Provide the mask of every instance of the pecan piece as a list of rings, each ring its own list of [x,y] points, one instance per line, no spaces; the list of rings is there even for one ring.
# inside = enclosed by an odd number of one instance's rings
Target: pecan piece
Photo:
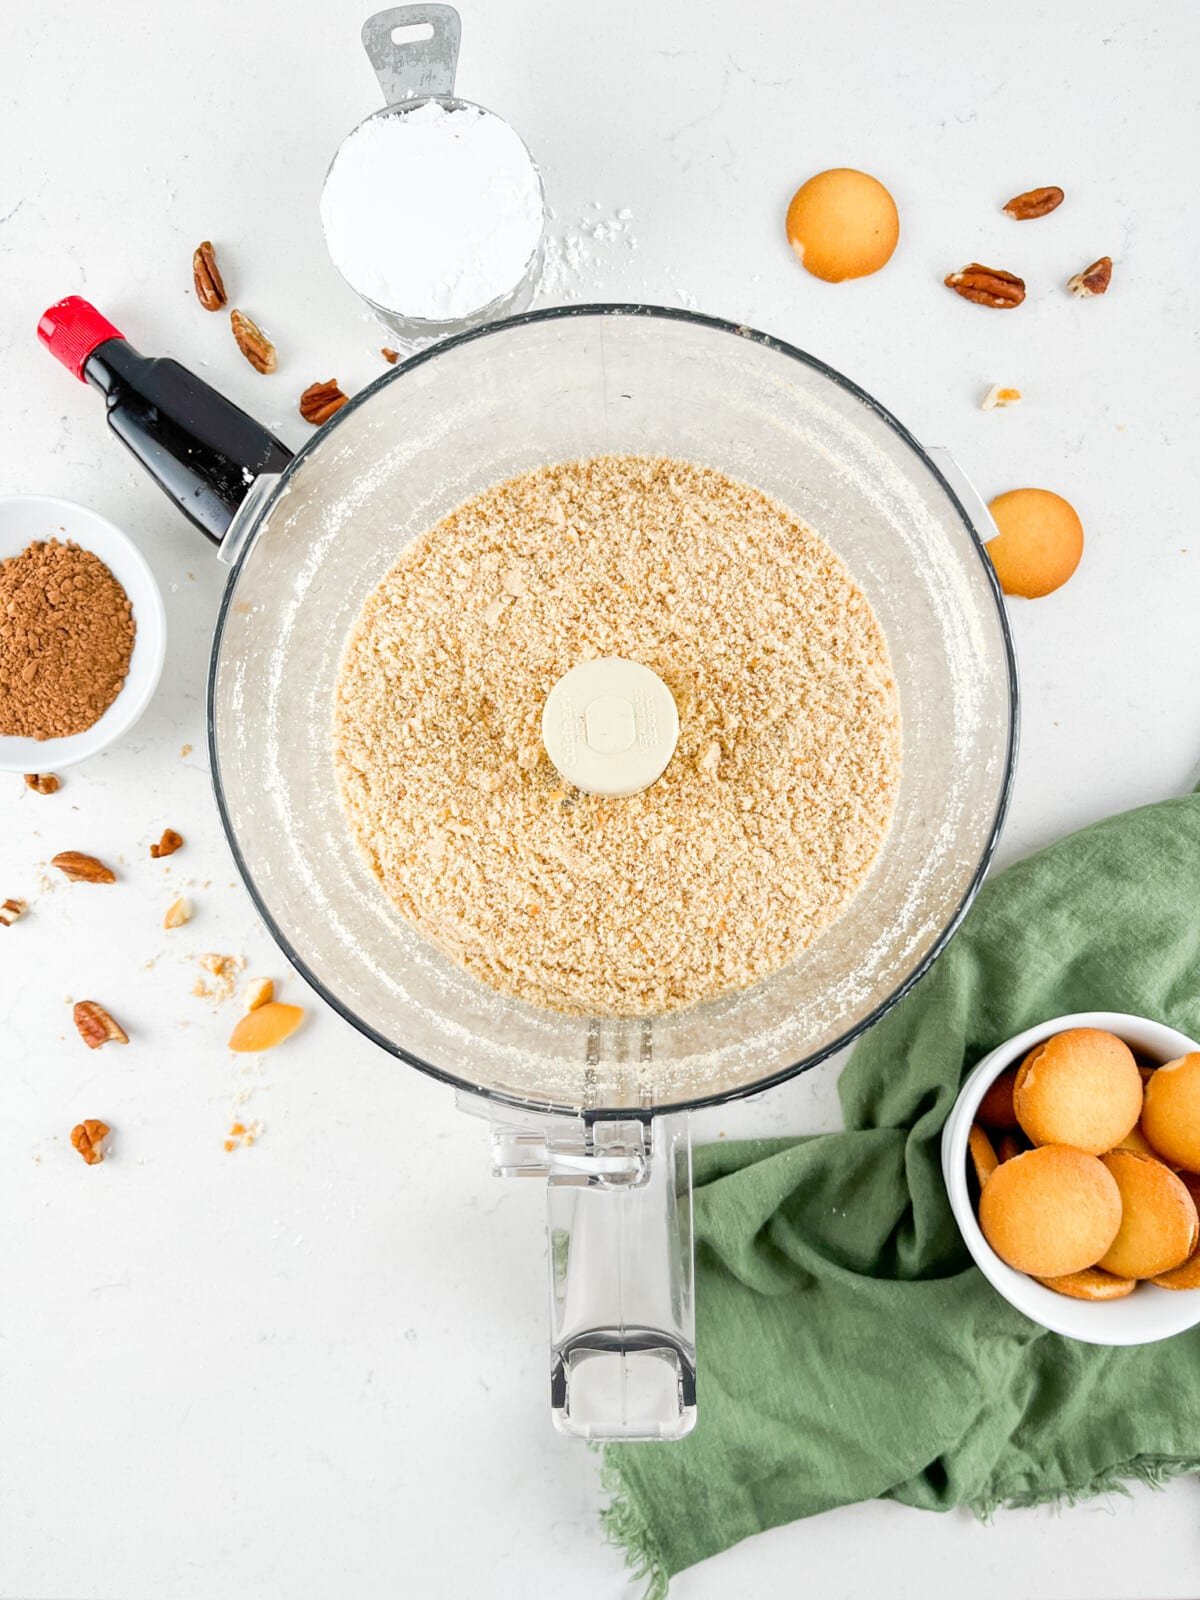
[[[1021,193],[1008,201],[1002,209],[1007,215],[1015,220],[1029,220],[1042,217],[1057,209],[1064,199],[1064,192],[1059,186],[1043,186]]]
[[[77,851],[63,851],[55,855],[51,861],[51,865],[61,870],[70,881],[103,884],[108,884],[116,881],[115,873],[101,861],[94,857]]]
[[[277,366],[277,353],[275,347],[258,326],[242,310],[233,309],[230,316],[232,332],[239,349],[251,365],[261,374],[267,374],[275,371]]]
[[[324,423],[347,403],[349,398],[340,388],[335,379],[322,383],[314,383],[303,392],[299,401],[299,410],[302,418],[318,427]]]
[[[995,269],[976,263],[970,263],[959,271],[950,273],[943,282],[964,298],[974,303],[999,309],[1012,308],[1021,304],[1025,297],[1025,282],[1019,277],[1001,269]]]
[[[1110,285],[1113,265],[1111,257],[1104,256],[1094,262],[1081,272],[1074,275],[1068,280],[1067,287],[1070,292],[1079,298],[1085,298],[1103,295]]]
[[[156,859],[168,856],[176,852],[184,843],[183,837],[174,829],[165,828],[159,841],[150,845],[149,850],[151,858]]]
[[[9,897],[0,904],[0,926],[8,927],[25,914],[28,908],[25,901]]]
[[[394,365],[399,361],[400,357],[397,351],[389,347],[381,347],[381,354],[388,363]]]
[[[88,1000],[75,1003],[73,1010],[74,1023],[80,1036],[89,1049],[96,1049],[108,1042],[129,1043],[128,1036],[125,1031],[106,1010],[96,1002]]]
[[[227,296],[220,272],[217,266],[214,249],[210,241],[204,240],[193,253],[193,270],[195,293],[202,308],[208,311],[218,311],[227,304]]]
[[[100,1163],[105,1158],[100,1147],[111,1131],[109,1126],[101,1120],[89,1118],[78,1124],[71,1131],[70,1138],[72,1145],[89,1165]]]
[[[59,778],[53,774],[25,773],[24,778],[26,786],[35,792],[42,795],[50,795],[56,792],[61,787]]]

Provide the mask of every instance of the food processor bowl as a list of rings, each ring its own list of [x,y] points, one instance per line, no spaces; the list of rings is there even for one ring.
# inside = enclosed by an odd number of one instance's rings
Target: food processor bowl
[[[761,334],[693,314],[642,307],[588,306],[532,314],[468,334],[416,356],[358,396],[287,470],[238,559],[218,624],[210,683],[213,768],[222,814],[247,883],[282,946],[332,1005],[384,1049],[469,1091],[536,1112],[618,1117],[703,1105],[764,1088],[846,1044],[917,978],[948,938],[979,883],[1000,829],[1015,748],[1015,673],[1002,602],[969,513],[937,464],[885,410],[824,364]],[[332,703],[345,641],[365,601],[408,543],[472,495],[508,476],[547,464],[614,451],[679,457],[724,470],[783,502],[836,550],[873,606],[890,646],[902,717],[902,768],[893,823],[869,877],[842,917],[791,963],[748,990],[652,1019],[561,1016],[495,993],[428,943],[395,911],[363,859],[342,816],[332,753]]]
[[[824,364],[759,332],[694,314],[643,306],[583,306],[533,313],[462,335],[412,358],[349,403],[277,480],[257,480],[221,548],[236,562],[219,618],[209,683],[212,763],[221,813],[246,883],[283,949],[333,1007],[387,1051],[457,1086],[460,1106],[490,1118],[495,1173],[548,1178],[552,1415],[559,1429],[590,1439],[678,1439],[694,1425],[697,1402],[688,1109],[755,1092],[815,1063],[856,1036],[914,983],[948,940],[981,881],[1002,825],[1014,762],[1017,681],[1002,599],[981,542],[992,531],[986,509],[944,453],[924,451],[885,409]],[[683,457],[743,479],[781,501],[833,546],[865,593],[887,636],[902,712],[902,766],[895,814],[878,859],[846,913],[788,965],[747,990],[655,1018],[561,1016],[495,993],[422,939],[391,905],[362,858],[342,815],[332,753],[332,706],[344,645],[365,601],[407,544],[471,496],[506,477],[547,464],[609,452]]]

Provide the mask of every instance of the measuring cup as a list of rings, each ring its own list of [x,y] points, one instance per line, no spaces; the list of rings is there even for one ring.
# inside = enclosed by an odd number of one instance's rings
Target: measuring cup
[[[362,41],[385,97],[385,105],[362,121],[344,138],[325,176],[325,187],[343,150],[365,124],[377,118],[408,115],[417,108],[434,102],[448,111],[474,110],[500,121],[494,112],[453,94],[462,25],[456,9],[446,4],[416,4],[396,7],[373,14],[362,26]],[[323,223],[326,242],[338,271],[383,324],[406,344],[421,345],[524,310],[529,305],[541,270],[544,240],[545,200],[540,172],[527,148],[512,129],[537,180],[543,222],[536,243],[517,281],[506,291],[458,319],[434,319],[413,313],[420,308],[384,306],[363,292],[339,266]],[[426,37],[396,40],[395,34],[423,26],[431,30]]]

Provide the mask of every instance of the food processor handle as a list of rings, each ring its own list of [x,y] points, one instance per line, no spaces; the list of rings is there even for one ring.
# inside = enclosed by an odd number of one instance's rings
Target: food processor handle
[[[593,1121],[499,1111],[475,1097],[459,1094],[462,1108],[491,1118],[494,1172],[502,1176],[546,1176],[551,1326],[550,1366],[552,1418],[559,1430],[591,1441],[674,1440],[688,1434],[696,1420],[696,1384],[690,1134],[687,1113]]]
[[[390,8],[368,17],[360,35],[384,96],[385,106],[425,97],[449,97],[453,95],[461,35],[459,12],[447,4],[416,4]],[[398,31],[429,28],[429,33],[419,38],[396,39]]]
[[[142,356],[111,322],[80,296],[69,296],[49,308],[39,321],[38,338],[62,364],[105,396],[108,424],[184,514],[213,541],[221,545],[248,498],[259,499],[292,458],[292,452],[258,422],[176,361]]]

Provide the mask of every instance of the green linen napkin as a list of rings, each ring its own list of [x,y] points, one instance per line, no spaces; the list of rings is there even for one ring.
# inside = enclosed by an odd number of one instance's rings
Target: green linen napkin
[[[697,1310],[700,1422],[679,1444],[609,1446],[605,1452],[606,1526],[654,1597],[665,1595],[669,1576],[761,1530],[848,1503],[881,1496],[933,1511],[965,1505],[977,1512],[1090,1496],[1134,1479],[1155,1484],[1200,1468],[1200,1329],[1139,1349],[1106,1349],[1072,1342],[1038,1328],[1000,1298],[971,1263],[950,1211],[940,1170],[940,1133],[965,1073],[993,1046],[1045,1018],[1091,1008],[1134,1012],[1200,1035],[1200,796],[1184,796],[1100,822],[1007,869],[985,885],[961,929],[929,974],[858,1046],[838,1085],[847,1131],[805,1138],[705,1147],[696,1156]]]

